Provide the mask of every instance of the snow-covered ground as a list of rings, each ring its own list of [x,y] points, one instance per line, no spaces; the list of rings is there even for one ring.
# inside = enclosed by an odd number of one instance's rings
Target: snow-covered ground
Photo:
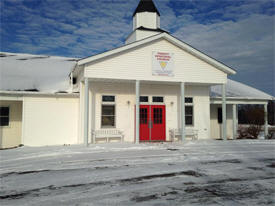
[[[274,171],[275,165],[275,140],[260,140],[248,141],[244,140],[234,141],[212,141],[191,141],[182,143],[144,144],[137,145],[124,143],[102,144],[93,145],[89,147],[79,146],[64,146],[31,148],[27,147],[0,151],[1,158],[0,173],[1,180],[0,197],[0,205],[141,205],[231,205],[274,205],[275,184],[275,175]]]

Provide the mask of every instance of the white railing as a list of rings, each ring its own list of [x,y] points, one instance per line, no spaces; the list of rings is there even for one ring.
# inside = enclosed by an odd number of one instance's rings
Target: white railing
[[[92,142],[96,143],[97,141],[101,140],[105,140],[106,142],[110,142],[111,139],[120,139],[121,142],[125,141],[124,140],[124,136],[123,132],[117,129],[101,129],[99,130],[92,130]]]
[[[198,138],[198,130],[191,128],[186,128],[185,131],[186,138],[190,138],[190,136],[192,140],[197,140]],[[181,129],[169,129],[169,134],[171,138],[172,141],[176,141],[176,138],[179,142],[181,135]]]

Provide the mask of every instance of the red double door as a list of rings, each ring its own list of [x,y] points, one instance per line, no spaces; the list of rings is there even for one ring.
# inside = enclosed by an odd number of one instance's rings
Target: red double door
[[[166,139],[165,126],[165,105],[140,105],[140,141],[165,141]]]

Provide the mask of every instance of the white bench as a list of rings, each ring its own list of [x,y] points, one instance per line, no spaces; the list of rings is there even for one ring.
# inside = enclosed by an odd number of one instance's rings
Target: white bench
[[[190,128],[186,128],[185,131],[186,138],[191,137],[192,140],[197,140],[198,138],[198,130],[196,129]],[[181,135],[181,129],[169,129],[169,133],[172,141],[176,141],[176,137],[179,142]]]
[[[92,130],[92,135],[93,141],[91,141],[95,143],[100,140],[105,140],[106,142],[110,142],[111,139],[120,139],[121,143],[122,142],[124,141],[124,137],[123,132],[117,129],[103,129],[99,130]]]

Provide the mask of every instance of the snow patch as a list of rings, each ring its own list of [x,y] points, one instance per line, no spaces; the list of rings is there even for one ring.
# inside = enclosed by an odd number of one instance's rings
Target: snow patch
[[[28,54],[10,53],[2,52],[0,55],[0,73],[1,79],[0,90],[9,91],[28,91],[47,92],[51,93],[58,92],[70,92],[70,73],[76,65],[77,58],[70,58],[53,56],[37,55]]]
[[[230,79],[228,79],[226,86],[226,97],[232,97],[247,98],[264,99],[268,100],[272,100],[273,97],[270,95],[257,89],[244,84]],[[220,85],[215,85],[217,86],[211,86],[211,91],[210,96],[213,97],[221,97],[222,95],[222,90]]]

